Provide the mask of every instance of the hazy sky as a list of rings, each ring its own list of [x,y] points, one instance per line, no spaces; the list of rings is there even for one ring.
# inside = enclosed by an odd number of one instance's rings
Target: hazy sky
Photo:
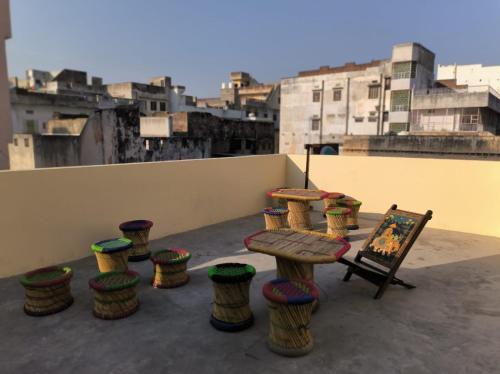
[[[436,53],[436,63],[467,63],[500,64],[500,0],[462,0],[432,1],[422,0],[336,1],[256,0],[252,1],[230,0],[197,1],[186,0],[11,0],[12,39],[7,42],[9,75],[23,75],[26,69],[58,70],[64,67],[87,71],[91,75],[103,77],[105,82],[135,81],[146,82],[151,76],[170,75],[174,84],[186,85],[188,94],[199,96],[217,96],[221,81],[227,81],[229,72],[239,70],[248,71],[259,81],[276,81],[283,77],[295,75],[298,71],[316,68],[322,65],[338,65],[348,61],[364,62],[374,59],[390,57],[391,47],[395,43],[418,41]]]

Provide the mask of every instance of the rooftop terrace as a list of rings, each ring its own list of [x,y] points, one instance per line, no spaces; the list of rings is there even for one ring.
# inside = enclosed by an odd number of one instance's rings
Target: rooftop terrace
[[[141,283],[138,290],[141,307],[137,313],[123,320],[104,321],[94,318],[91,313],[93,300],[87,281],[96,274],[95,258],[89,257],[69,264],[76,272],[72,284],[75,304],[62,313],[42,318],[29,317],[22,313],[23,291],[16,277],[3,279],[0,283],[2,298],[0,302],[0,328],[3,338],[0,342],[0,373],[34,372],[69,373],[132,373],[136,372],[203,373],[218,373],[225,371],[293,373],[307,371],[313,373],[440,373],[494,373],[500,365],[500,309],[497,301],[500,290],[500,238],[495,238],[426,228],[416,243],[398,274],[416,284],[417,289],[409,290],[393,286],[387,291],[382,300],[373,300],[374,286],[356,276],[348,283],[341,282],[346,267],[338,264],[316,266],[316,281],[321,291],[321,308],[313,315],[311,326],[316,348],[307,356],[293,359],[278,356],[267,350],[268,312],[261,290],[263,283],[276,277],[273,257],[249,252],[244,249],[242,238],[263,227],[263,218],[258,214],[162,238],[152,242],[152,249],[174,246],[182,246],[192,251],[193,257],[189,263],[190,283],[181,288],[167,290],[153,289],[149,284],[153,265],[148,261],[130,264],[131,268],[141,273]],[[207,276],[207,266],[226,261],[246,262],[255,266],[258,272],[251,285],[251,307],[256,318],[254,326],[244,332],[229,334],[214,330],[208,322],[212,297],[211,283]],[[378,218],[376,214],[362,214],[361,229],[354,234],[349,258],[355,254]],[[317,229],[325,230],[325,222],[317,212],[313,216]]]
[[[37,372],[43,373],[208,372],[243,370],[248,372],[389,373],[493,373],[500,366],[500,307],[497,301],[500,288],[500,231],[499,218],[500,163],[484,161],[332,156],[312,156],[310,168],[309,187],[348,193],[363,201],[360,231],[353,232],[349,258],[354,256],[378,218],[393,202],[403,209],[422,213],[432,208],[434,216],[416,242],[397,275],[418,286],[413,291],[391,286],[381,300],[372,300],[376,287],[354,276],[348,284],[341,281],[346,268],[340,264],[316,265],[315,278],[321,293],[321,306],[310,322],[316,348],[303,358],[284,358],[271,353],[266,346],[268,312],[260,287],[276,275],[274,258],[245,251],[242,238],[264,227],[260,210],[271,203],[264,192],[279,186],[302,187],[304,179],[305,156],[272,155],[231,158],[6,172],[0,172],[1,237],[0,264],[0,332],[0,373]],[[149,218],[155,223],[152,229],[152,250],[173,246],[182,246],[194,253],[189,265],[190,283],[178,289],[155,290],[148,283],[153,272],[150,261],[130,264],[140,275],[139,298],[142,306],[136,314],[119,321],[101,321],[92,317],[92,294],[87,281],[98,272],[89,248],[92,242],[119,235],[118,223],[135,218]],[[208,323],[212,297],[211,283],[207,277],[208,265],[235,260],[252,264],[258,269],[251,287],[251,306],[257,321],[253,327],[236,335],[217,332]],[[76,303],[65,312],[42,318],[27,317],[22,311],[24,292],[18,281],[20,273],[42,266],[68,263],[76,273],[71,283]],[[325,230],[325,224],[319,212],[312,214],[318,230]]]

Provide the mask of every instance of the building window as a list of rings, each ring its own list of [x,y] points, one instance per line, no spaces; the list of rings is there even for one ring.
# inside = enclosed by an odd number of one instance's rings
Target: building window
[[[32,110],[26,110],[26,114],[33,115],[34,113],[34,111]]]
[[[14,138],[14,146],[18,146],[18,139],[16,138]]]
[[[389,112],[385,111],[383,113],[383,122],[387,122],[389,119]]]
[[[389,131],[394,133],[398,133],[402,131],[407,131],[408,129],[408,123],[390,123],[389,126]]]
[[[390,77],[386,77],[384,80],[384,86],[385,90],[390,90],[391,88],[391,79]]]
[[[264,118],[268,118],[268,113],[265,113],[263,114]]]
[[[337,89],[333,89],[333,101],[341,101],[342,97],[342,89],[335,88]]]
[[[160,102],[160,111],[165,112],[166,110],[166,103],[164,102]]]
[[[25,147],[29,147],[29,138],[24,138],[24,143]]]
[[[404,79],[415,78],[416,73],[416,69],[417,63],[414,61],[410,61],[406,62],[397,62],[392,64],[392,79]]]
[[[320,119],[318,118],[313,118],[312,121],[311,126],[311,130],[314,131],[318,131],[320,126]]]
[[[250,111],[246,111],[246,117],[250,117]]]
[[[273,121],[276,121],[277,119],[277,115],[275,114],[273,114]]]
[[[379,87],[378,85],[376,86],[369,86],[368,98],[371,99],[377,99],[379,96]]]
[[[313,97],[312,101],[315,102],[320,102],[321,98],[321,91],[317,90],[314,90],[313,93]]]
[[[155,101],[151,101],[150,104],[150,110],[152,111],[156,111],[157,109],[157,102]]]
[[[354,117],[355,122],[359,123],[362,122],[363,122],[364,118],[365,117]]]
[[[25,120],[26,133],[32,134],[35,133],[36,127],[35,121],[30,119],[31,120]]]
[[[377,122],[377,119],[379,119],[375,116],[369,116],[368,118],[368,122]]]
[[[391,111],[393,112],[404,111],[408,111],[409,109],[410,97],[410,90],[400,90],[398,91],[391,91]]]

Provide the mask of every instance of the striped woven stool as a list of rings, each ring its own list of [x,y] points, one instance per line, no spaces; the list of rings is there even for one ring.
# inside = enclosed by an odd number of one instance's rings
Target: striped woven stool
[[[32,316],[43,316],[53,314],[61,311],[67,308],[73,303],[73,299],[70,289],[70,283],[73,273],[69,267],[60,267],[54,266],[35,270],[27,273],[21,277],[20,282],[24,287],[26,296],[24,307],[25,313]]]
[[[351,213],[351,209],[343,207],[330,207],[325,212],[327,220],[327,234],[328,234],[334,237],[347,238],[348,234],[347,225],[347,216]]]
[[[290,280],[282,278],[271,281],[265,284],[263,288],[263,295],[268,301],[270,316],[268,343],[270,350],[278,354],[285,356],[301,356],[310,352],[313,348],[313,339],[309,329],[309,325],[314,301],[320,296],[312,282],[306,281]]]
[[[344,198],[345,196],[345,194],[337,192],[329,192],[326,198],[323,199],[325,210],[331,207],[337,206],[336,205],[336,200],[339,199]]]
[[[187,263],[191,257],[191,255],[186,249],[180,249],[175,248],[171,249],[166,249],[155,252],[150,258],[154,265],[154,276],[152,282],[153,287],[158,288],[172,288],[181,286],[185,284],[189,281],[189,276],[187,273]]]
[[[124,271],[128,269],[128,256],[129,250],[132,246],[132,241],[125,238],[118,238],[114,239],[105,240],[92,244],[91,249],[95,254],[100,272],[120,271]]]
[[[266,230],[275,230],[288,227],[288,209],[284,208],[278,208],[268,207],[263,210],[265,221],[266,226]]]
[[[89,281],[89,285],[94,291],[94,307],[93,312],[94,316],[105,320],[124,318],[136,312],[139,306],[137,296],[136,287],[140,280],[138,273],[128,270],[124,271],[110,272],[101,274]]]
[[[153,222],[148,220],[134,220],[130,221],[124,222],[119,225],[119,228],[122,232],[124,237],[131,240],[133,245],[129,252],[128,260],[133,262],[145,260],[149,258],[151,253],[149,249],[149,235],[150,229],[153,225]]]
[[[355,230],[359,229],[358,220],[358,216],[360,208],[362,202],[354,198],[349,196],[345,196],[345,197],[336,201],[338,206],[346,207],[351,209],[351,213],[347,217],[347,230]]]
[[[256,272],[254,266],[238,263],[225,263],[210,267],[208,271],[209,278],[213,281],[214,297],[212,312],[210,322],[214,328],[223,331],[233,332],[243,330],[249,327],[253,324],[253,314],[249,306],[249,287],[252,279]]]

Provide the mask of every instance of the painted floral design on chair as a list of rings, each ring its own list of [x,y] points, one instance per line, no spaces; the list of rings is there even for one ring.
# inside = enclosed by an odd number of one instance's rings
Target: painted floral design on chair
[[[388,215],[386,218],[384,223],[380,226],[368,247],[373,252],[386,258],[395,256],[399,251],[402,245],[416,223],[414,219],[408,217],[397,215]]]

